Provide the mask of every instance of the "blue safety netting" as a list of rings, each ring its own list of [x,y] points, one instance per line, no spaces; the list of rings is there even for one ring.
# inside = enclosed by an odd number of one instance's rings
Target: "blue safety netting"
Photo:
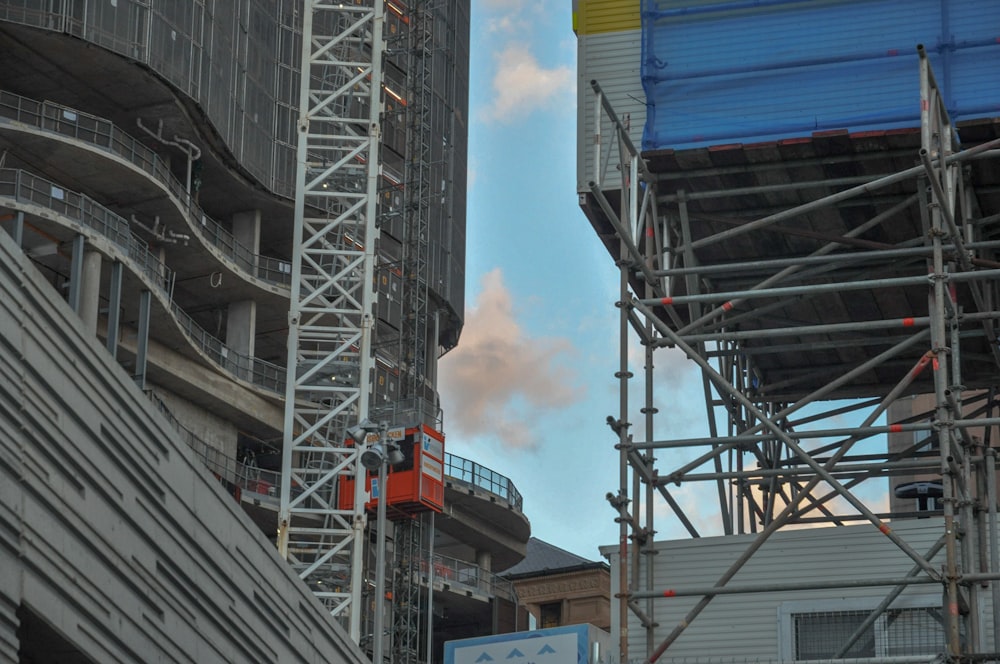
[[[854,132],[918,126],[920,106],[917,44],[924,44],[953,120],[1000,116],[1000,0],[735,0],[727,3],[689,0],[642,0],[642,80],[648,105],[643,149],[686,148],[716,144],[761,142],[810,135],[814,132],[845,129]]]

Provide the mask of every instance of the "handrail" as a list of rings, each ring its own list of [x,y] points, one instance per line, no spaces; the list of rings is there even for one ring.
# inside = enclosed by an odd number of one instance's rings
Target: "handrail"
[[[96,231],[124,250],[126,254],[139,268],[139,273],[158,288],[170,304],[170,310],[186,335],[196,346],[219,366],[241,379],[278,394],[284,394],[285,368],[235,351],[207,332],[172,300],[173,272],[149,251],[147,243],[131,233],[129,222],[85,195],[65,189],[46,179],[21,170],[0,168],[0,195],[8,195],[18,201],[41,205]],[[467,484],[484,490],[506,501],[516,510],[523,511],[523,498],[510,479],[469,459],[445,453],[445,474],[450,480]],[[276,480],[270,485],[277,486]]]
[[[484,490],[506,500],[516,511],[522,511],[523,505],[523,498],[510,479],[475,462],[453,454],[445,453],[445,474],[449,479],[461,482]]]
[[[224,481],[245,490],[266,495],[276,496],[280,481],[280,473],[259,468],[254,465],[242,462],[206,442],[179,421],[159,396],[153,390],[147,390],[147,394],[157,409],[180,435],[184,441],[211,472]]]
[[[13,93],[0,90],[0,116],[44,130],[79,140],[115,154],[129,162],[166,187],[189,220],[189,225],[207,243],[215,247],[247,274],[273,284],[289,286],[291,282],[291,268],[288,262],[254,253],[236,239],[232,233],[203,211],[181,182],[176,178],[156,152],[108,120],[62,105],[47,101],[42,102]]]
[[[147,243],[133,234],[129,222],[85,195],[65,189],[46,179],[19,169],[0,169],[0,195],[7,195],[19,202],[40,205],[96,231],[122,249],[128,257],[138,268],[137,272],[158,289],[169,304],[170,310],[190,341],[219,366],[237,377],[274,393],[284,394],[285,371],[282,367],[236,351],[208,333],[173,301],[174,273],[149,250]]]
[[[511,601],[516,600],[516,592],[512,581],[484,569],[473,563],[435,553],[431,562],[434,581],[441,581],[450,585],[476,590],[490,597],[498,596]],[[430,556],[428,550],[422,550],[421,572],[428,575],[427,562]]]
[[[148,390],[148,397],[210,471],[227,484],[251,492],[276,498],[280,493],[281,473],[259,468],[253,463],[242,462],[207,443],[179,421],[155,392]],[[512,601],[516,600],[516,592],[512,581],[484,569],[473,563],[435,553],[432,559],[429,550],[421,550],[421,573],[434,580],[456,586],[478,591],[490,597],[498,596]]]

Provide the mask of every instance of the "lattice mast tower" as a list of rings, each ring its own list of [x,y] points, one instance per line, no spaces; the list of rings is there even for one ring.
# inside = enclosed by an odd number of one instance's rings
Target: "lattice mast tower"
[[[289,317],[287,379],[278,539],[278,549],[333,615],[347,622],[352,640],[360,641],[362,578],[366,496],[364,482],[356,481],[352,509],[338,509],[338,477],[364,477],[359,455],[364,445],[347,445],[345,427],[367,420],[373,372],[374,272],[379,231],[376,221],[382,91],[384,3],[380,0],[355,4],[336,4],[305,0],[303,15],[291,300]]]

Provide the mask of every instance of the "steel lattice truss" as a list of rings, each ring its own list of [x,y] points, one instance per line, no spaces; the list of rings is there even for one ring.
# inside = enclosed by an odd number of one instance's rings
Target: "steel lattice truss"
[[[1000,579],[1000,563],[986,563],[986,543],[955,531],[997,533],[995,454],[988,436],[1000,420],[996,395],[1000,364],[996,330],[1000,276],[1000,213],[981,209],[970,175],[973,164],[997,163],[1000,140],[988,132],[975,146],[961,150],[924,53],[920,51],[921,128],[908,136],[841,138],[841,155],[796,155],[793,172],[780,148],[756,147],[755,163],[685,165],[672,153],[654,168],[630,143],[626,129],[594,85],[603,114],[595,130],[600,142],[595,173],[611,173],[612,181],[591,183],[591,199],[621,250],[619,412],[608,418],[620,455],[620,487],[608,496],[620,526],[620,573],[611,586],[619,600],[611,630],[619,639],[619,661],[659,659],[717,594],[762,591],[728,583],[771,534],[788,524],[869,522],[893,542],[915,565],[908,580],[888,590],[886,605],[908,583],[935,583],[942,589],[946,656],[982,655],[970,634],[982,634],[974,582]],[[693,481],[712,485],[724,534],[757,534],[751,545],[711,588],[672,589],[669,595],[701,597],[680,623],[662,624],[653,599],[665,596],[653,576],[653,545],[655,504],[663,501],[691,537],[702,535],[670,489]],[[855,488],[867,480],[917,473],[940,475],[943,494],[939,511],[945,526],[940,545],[931,551],[916,550],[884,523],[887,517],[861,499]],[[709,435],[699,438],[657,440],[654,356],[667,348],[682,352],[702,373]],[[881,422],[901,395],[929,394],[934,406],[905,420]],[[860,453],[858,444],[876,436],[928,434],[901,450]],[[640,339],[645,363],[640,390],[629,367],[629,339]],[[641,422],[629,422],[631,393],[640,392]],[[808,578],[783,585],[785,589],[811,589]]]
[[[339,480],[344,476],[360,477],[359,449],[346,443],[345,427],[367,419],[373,360],[372,347],[374,291],[373,278],[378,229],[375,222],[379,168],[379,116],[381,108],[384,3],[343,4],[308,1],[304,12],[291,309],[289,317],[289,347],[278,548],[333,615],[347,620],[353,640],[360,639],[365,494],[363,482],[356,482],[352,507],[339,509]]]

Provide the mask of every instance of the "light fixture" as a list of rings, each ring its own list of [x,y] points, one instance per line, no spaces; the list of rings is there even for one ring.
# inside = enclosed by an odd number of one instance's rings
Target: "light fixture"
[[[405,462],[405,457],[398,445],[390,443],[388,446],[387,460],[390,466],[395,466]]]
[[[381,441],[368,447],[362,454],[360,460],[362,465],[369,470],[375,470],[379,468],[381,464],[387,462],[390,466],[395,466],[403,462],[405,458],[403,453],[398,446],[392,443],[385,444]]]
[[[369,470],[376,470],[383,464],[387,456],[384,446],[380,442],[372,445],[365,450],[361,455],[360,460],[362,465]]]
[[[346,433],[348,437],[354,440],[356,444],[361,444],[365,442],[368,433],[379,431],[379,425],[374,423],[367,419],[365,419],[357,424],[347,428]]]

